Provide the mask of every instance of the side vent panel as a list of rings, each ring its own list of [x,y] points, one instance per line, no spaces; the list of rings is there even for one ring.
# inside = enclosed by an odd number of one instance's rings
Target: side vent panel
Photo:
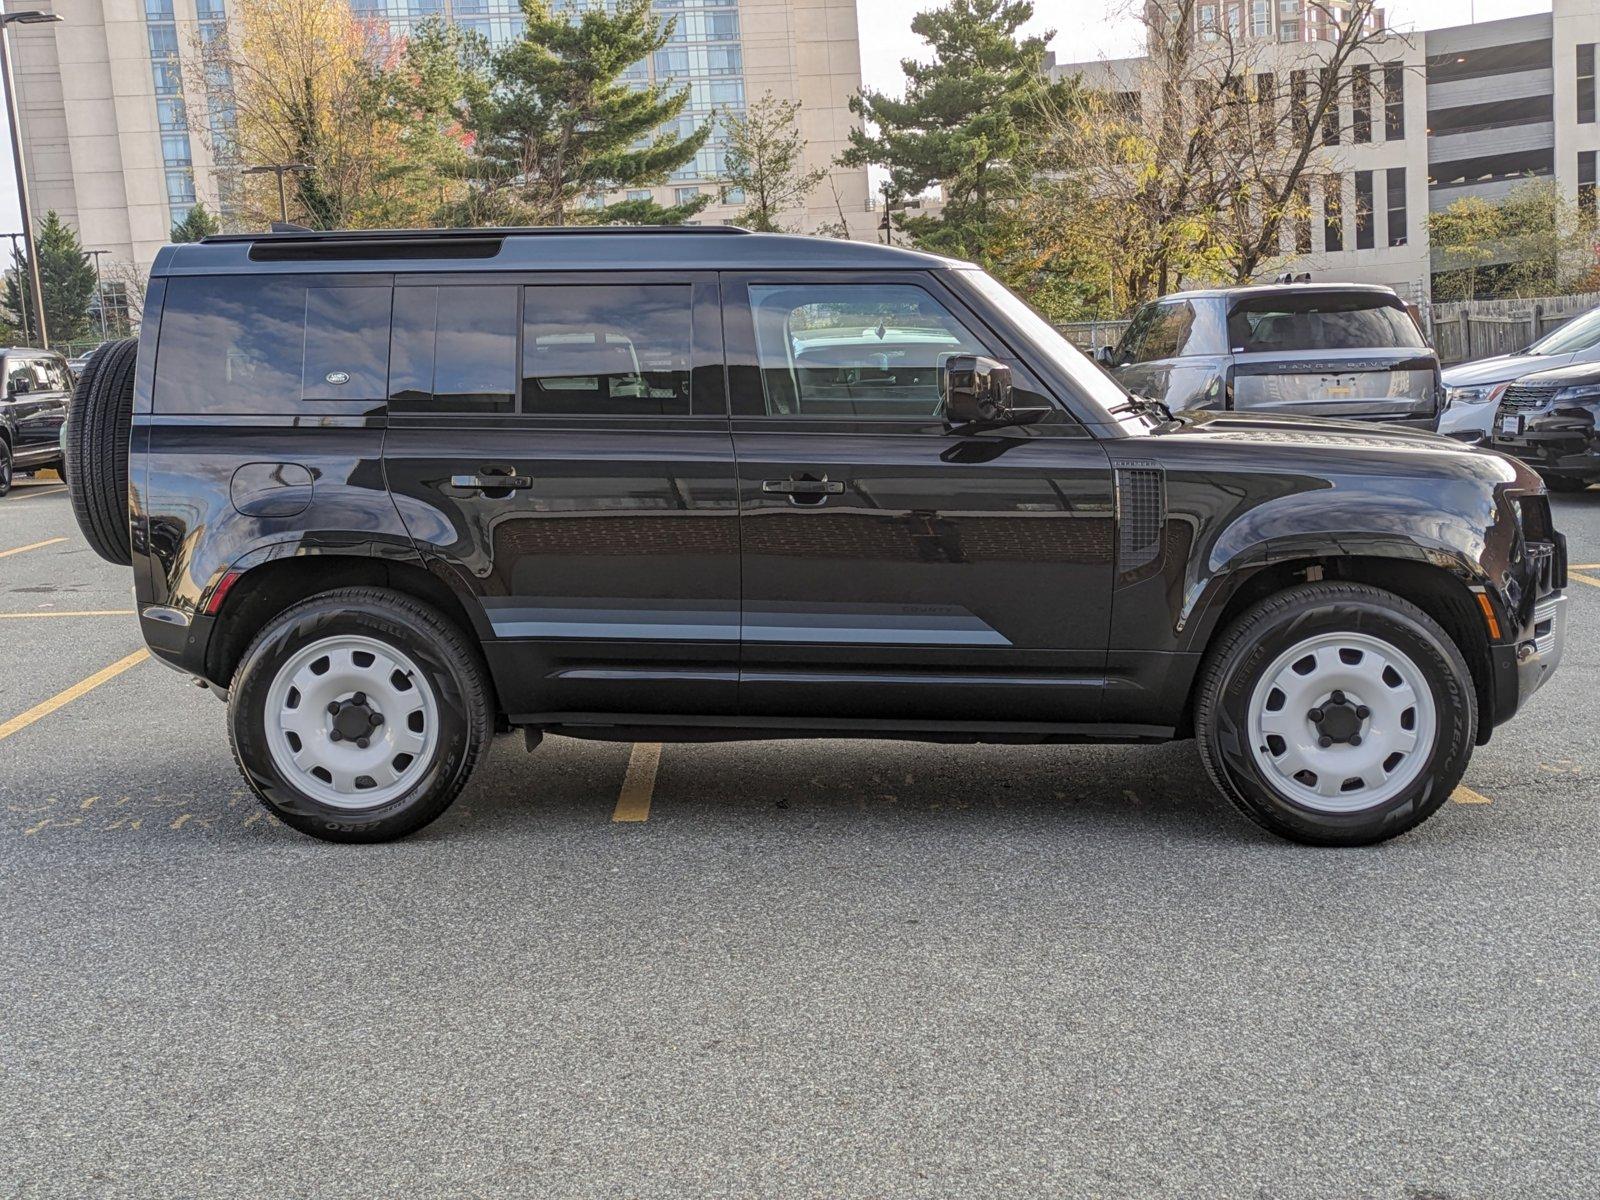
[[[1118,583],[1128,584],[1159,573],[1162,563],[1167,512],[1167,501],[1164,470],[1153,463],[1132,462],[1115,468],[1116,511],[1118,530]]]

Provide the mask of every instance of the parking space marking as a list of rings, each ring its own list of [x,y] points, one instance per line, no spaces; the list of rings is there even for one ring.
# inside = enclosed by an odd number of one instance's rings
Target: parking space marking
[[[148,649],[140,649],[61,692],[0,725],[0,740],[4,740],[100,686],[150,657]]]
[[[612,818],[613,822],[643,822],[648,820],[653,790],[661,752],[661,743],[635,743],[632,748],[621,791]]]
[[[1568,575],[1570,579],[1583,583],[1592,587],[1600,588],[1600,579],[1581,574],[1569,568]]]
[[[64,536],[52,538],[26,545],[0,551],[0,558],[4,558],[61,543],[67,540]]]
[[[126,616],[136,615],[134,610],[99,610],[47,611],[11,613],[0,613],[0,620],[15,619],[28,619],[58,617],[76,618],[91,617]]]
[[[49,486],[42,488],[36,488],[21,492],[13,491],[8,499],[9,503],[15,503],[40,496],[61,494],[68,490],[63,486]]]
[[[1486,805],[1492,803],[1492,799],[1464,785],[1458,785],[1451,797],[1455,803],[1469,805]]]

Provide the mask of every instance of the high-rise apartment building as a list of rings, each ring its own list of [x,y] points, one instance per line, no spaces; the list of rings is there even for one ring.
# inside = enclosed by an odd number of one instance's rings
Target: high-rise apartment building
[[[1429,245],[1427,216],[1468,195],[1496,202],[1527,180],[1553,179],[1583,213],[1596,213],[1600,135],[1596,99],[1596,46],[1600,44],[1600,0],[1554,0],[1552,12],[1380,38],[1354,63],[1336,122],[1330,122],[1321,152],[1327,163],[1307,185],[1311,219],[1283,232],[1281,269],[1311,272],[1320,278],[1389,284],[1414,301],[1429,297],[1432,272],[1451,266]],[[1328,38],[1327,14],[1348,11],[1344,5],[1314,5],[1305,0],[1220,0],[1195,6],[1196,36],[1221,38],[1238,29],[1266,78],[1287,82],[1292,103],[1295,76],[1317,70],[1316,42]],[[1052,66],[1056,76],[1081,75],[1090,86],[1123,93],[1129,103],[1140,87],[1142,58]],[[1386,28],[1375,16],[1371,32]]]
[[[196,199],[226,209],[211,154],[226,141],[231,116],[225,106],[207,105],[205,134],[195,135],[181,62],[192,58],[196,42],[226,28],[229,0],[53,0],[62,23],[12,27],[24,148],[36,213],[54,209],[78,229],[86,247],[108,250],[110,258],[145,267]],[[685,129],[742,108],[765,93],[800,102],[802,131],[808,142],[808,166],[830,167],[831,177],[790,220],[803,229],[837,221],[840,208],[869,229],[867,171],[832,167],[852,128],[847,99],[862,86],[856,0],[654,0],[662,17],[676,19],[672,41],[649,61],[633,65],[631,77],[689,87],[690,104],[681,119]],[[350,0],[356,12],[402,33],[427,16],[439,15],[483,33],[495,45],[519,35],[523,18],[517,0]],[[706,193],[714,199],[699,220],[718,223],[738,215],[740,198],[721,188],[724,141],[719,128],[697,159],[649,194],[664,204]],[[557,0],[555,8],[577,8],[602,0]],[[36,6],[34,0],[5,0],[7,9]],[[592,197],[596,207],[620,197]]]

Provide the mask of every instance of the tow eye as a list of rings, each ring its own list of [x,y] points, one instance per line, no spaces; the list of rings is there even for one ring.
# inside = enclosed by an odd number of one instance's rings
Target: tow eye
[[[1342,690],[1334,690],[1326,702],[1308,711],[1308,719],[1319,733],[1319,745],[1324,749],[1336,744],[1361,745],[1362,733],[1371,714],[1367,706],[1351,702]]]
[[[384,722],[383,714],[370,706],[365,692],[357,692],[347,699],[330,702],[327,709],[330,719],[329,740],[333,742],[353,741],[359,750],[368,748],[371,736]]]

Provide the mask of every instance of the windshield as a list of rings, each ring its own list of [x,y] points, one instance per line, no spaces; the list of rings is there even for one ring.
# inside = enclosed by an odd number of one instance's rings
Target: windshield
[[[1548,355],[1572,353],[1588,349],[1600,342],[1600,308],[1596,308],[1575,318],[1530,346],[1527,353],[1538,355]]]
[[[1087,358],[1083,353],[1033,309],[996,280],[981,270],[969,270],[965,275],[987,299],[994,303],[1052,363],[1065,373],[1084,394],[1107,410],[1123,405],[1129,397],[1125,390]]]
[[[1423,348],[1426,344],[1414,321],[1395,298],[1372,294],[1296,292],[1249,298],[1234,304],[1228,319],[1228,340],[1235,353],[1258,353],[1405,348]]]

